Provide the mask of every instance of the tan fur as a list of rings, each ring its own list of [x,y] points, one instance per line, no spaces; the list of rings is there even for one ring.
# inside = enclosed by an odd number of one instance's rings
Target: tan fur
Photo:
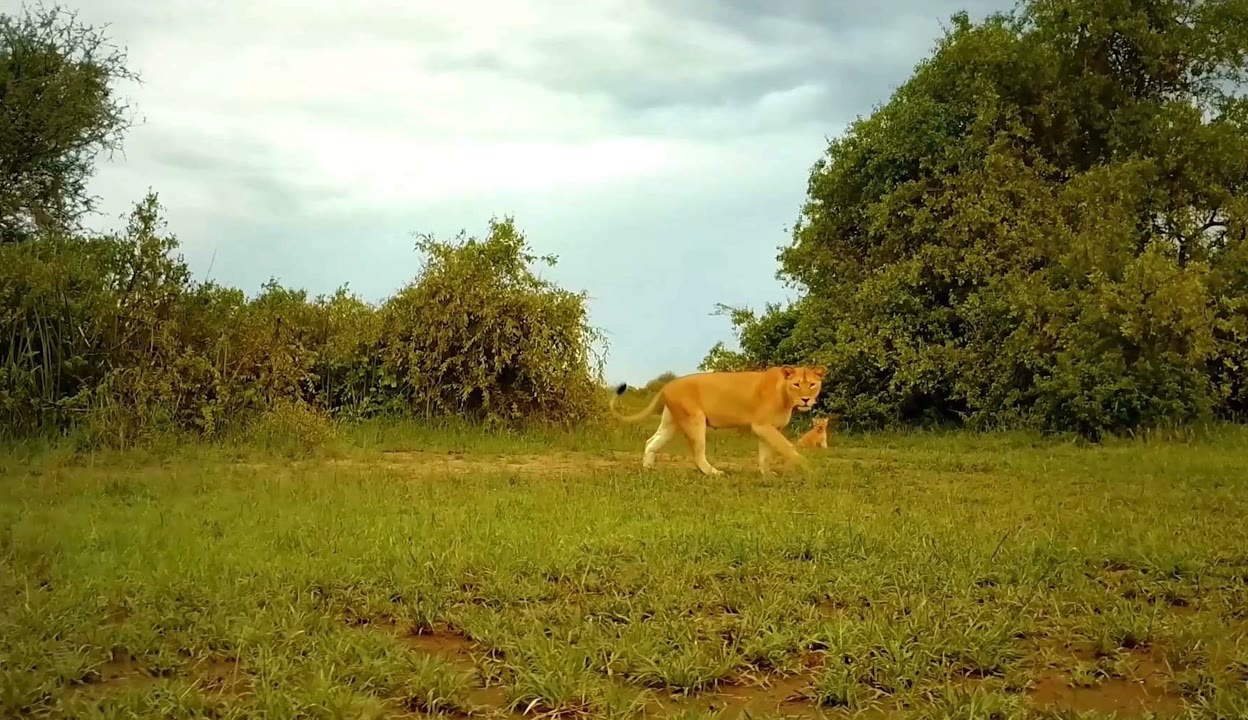
[[[617,410],[618,400],[627,387],[620,386],[610,405],[613,415],[627,422],[636,422],[662,410],[660,426],[647,442],[643,458],[643,467],[653,467],[657,452],[680,432],[689,440],[695,463],[702,474],[715,475],[722,474],[707,461],[705,453],[705,429],[748,429],[759,438],[759,470],[766,475],[771,455],[778,453],[790,461],[800,463],[804,461],[780,430],[788,424],[794,410],[806,412],[812,408],[821,389],[824,367],[773,367],[763,371],[698,373],[675,378],[663,386],[643,411],[626,417]]]
[[[814,421],[812,429],[798,439],[795,444],[799,447],[810,447],[827,448],[827,436],[828,418],[819,418]]]

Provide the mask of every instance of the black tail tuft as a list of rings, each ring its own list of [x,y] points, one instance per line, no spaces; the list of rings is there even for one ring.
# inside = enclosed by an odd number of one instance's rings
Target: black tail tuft
[[[615,391],[617,395],[622,395],[626,392],[628,387],[627,383],[622,383],[617,386]]]

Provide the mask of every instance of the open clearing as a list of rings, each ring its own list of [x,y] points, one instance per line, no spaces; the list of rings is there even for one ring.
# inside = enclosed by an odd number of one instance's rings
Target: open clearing
[[[1089,448],[1019,436],[921,435],[846,437],[811,455],[813,469],[764,479],[754,472],[754,443],[727,433],[712,433],[709,458],[730,474],[710,479],[695,474],[682,443],[674,443],[651,474],[638,468],[645,428],[590,440],[381,433],[299,459],[275,452],[199,447],[78,457],[56,449],[0,452],[0,717],[668,717],[1248,717],[1248,432],[1230,429],[1193,442],[1121,442]]]

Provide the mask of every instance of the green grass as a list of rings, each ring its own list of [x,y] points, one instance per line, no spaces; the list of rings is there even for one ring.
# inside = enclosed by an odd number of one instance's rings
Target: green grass
[[[738,717],[826,716],[987,718],[1122,716],[1248,718],[1248,430],[1222,428],[1184,439],[1120,441],[1092,448],[1022,435],[916,434],[841,437],[812,457],[812,469],[764,479],[754,472],[754,443],[729,433],[712,433],[709,458],[729,475],[703,479],[677,441],[651,474],[638,468],[647,426],[587,434],[491,435],[478,431],[375,425],[351,429],[324,450],[265,440],[262,447],[182,446],[121,453],[75,453],[58,446],[17,446],[0,453],[0,717],[390,717],[447,716]]]

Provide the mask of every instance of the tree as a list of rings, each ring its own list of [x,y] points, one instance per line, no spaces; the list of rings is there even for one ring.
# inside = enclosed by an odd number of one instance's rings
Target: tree
[[[138,78],[125,67],[125,54],[111,45],[101,31],[79,22],[75,14],[58,8],[39,6],[16,15],[0,14],[0,242],[14,242],[31,238],[39,231],[70,231],[78,229],[81,218],[94,209],[95,201],[86,188],[99,154],[119,149],[123,135],[132,123],[129,106],[117,96],[114,83]]]
[[[1235,91],[1248,73],[1248,5],[1241,0],[1031,0],[977,24],[959,14],[935,51],[887,103],[834,140],[811,172],[807,198],[790,244],[780,252],[780,276],[803,294],[792,306],[733,317],[747,363],[763,364],[811,357],[829,365],[826,401],[852,422],[873,425],[919,422],[1030,425],[1097,436],[1102,432],[1248,410],[1248,397],[1238,371],[1248,359],[1245,184],[1248,180],[1248,109]]]

